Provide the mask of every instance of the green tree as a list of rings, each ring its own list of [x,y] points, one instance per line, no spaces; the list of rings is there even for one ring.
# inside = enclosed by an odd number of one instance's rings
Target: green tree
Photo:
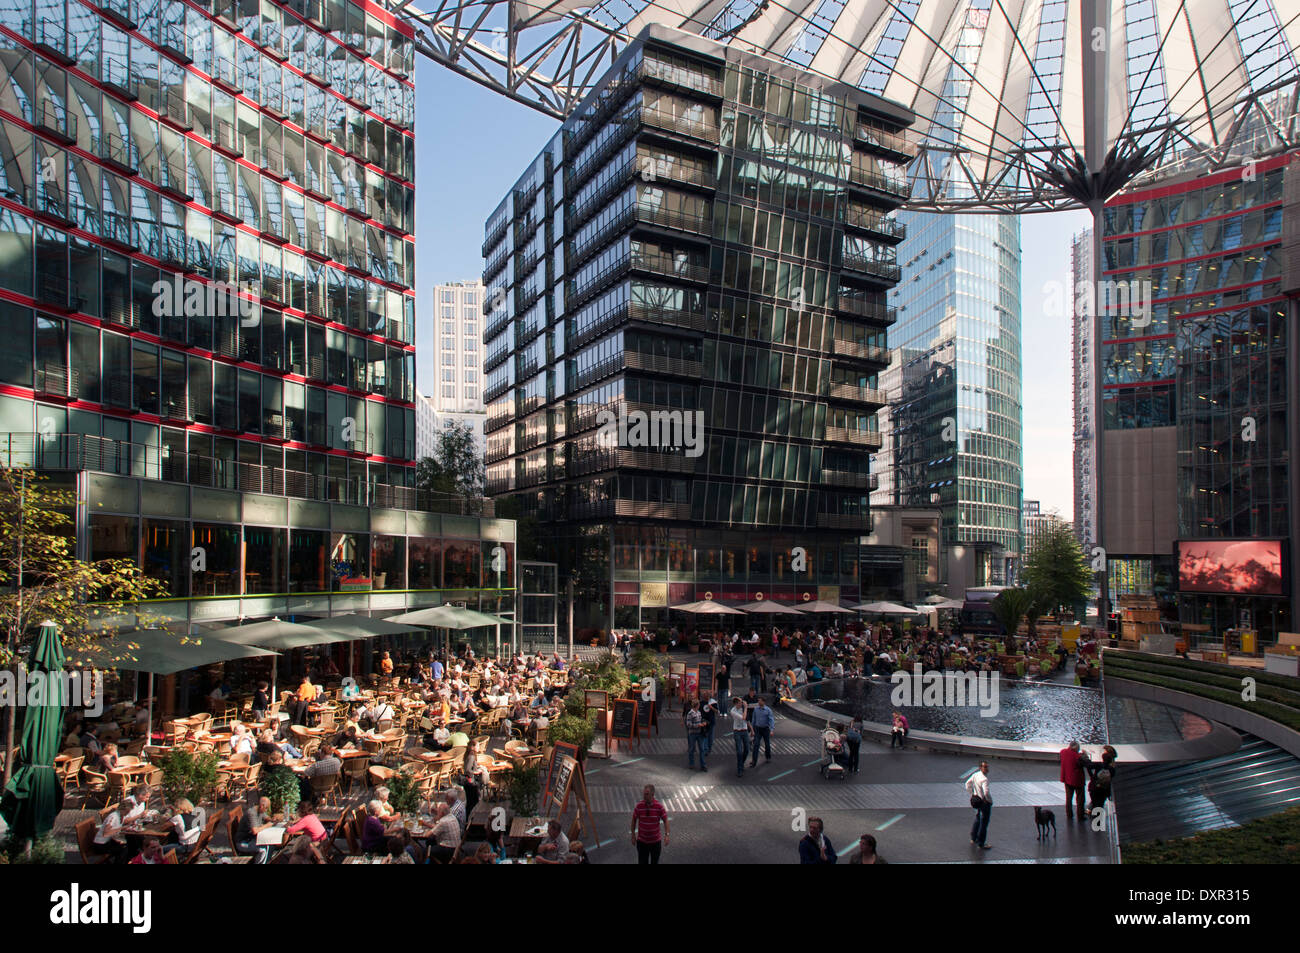
[[[417,462],[416,475],[416,488],[429,493],[463,497],[469,502],[471,512],[481,512],[484,482],[484,463],[478,449],[472,427],[466,422],[449,420],[437,435],[433,456],[424,457]]]
[[[111,616],[142,600],[167,595],[162,584],[145,576],[134,560],[116,559],[85,561],[76,558],[75,519],[77,501],[75,489],[57,484],[48,477],[26,468],[0,467],[0,621],[5,633],[0,656],[0,669],[15,672],[39,626],[48,619],[60,627],[65,646],[75,649],[92,641],[98,633],[93,624],[98,615]],[[5,742],[12,751],[15,729],[14,708],[6,707]],[[10,765],[6,762],[3,781],[7,784]]]
[[[1071,529],[1064,522],[1050,521],[1046,532],[1027,560],[1024,571],[1024,578],[1033,600],[1041,609],[1056,613],[1063,607],[1087,600],[1093,583],[1093,577],[1088,561]]]

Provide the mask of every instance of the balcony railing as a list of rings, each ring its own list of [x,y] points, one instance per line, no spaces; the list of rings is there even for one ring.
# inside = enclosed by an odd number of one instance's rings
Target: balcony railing
[[[832,383],[829,387],[829,397],[838,400],[884,406],[887,402],[883,391],[844,383]]]
[[[843,256],[841,265],[842,271],[865,275],[889,283],[895,283],[901,278],[901,269],[893,260],[867,255],[854,254],[846,252]]]
[[[824,484],[862,490],[874,490],[878,488],[878,474],[872,474],[835,470],[823,469],[818,476],[819,481]]]
[[[710,279],[710,268],[706,265],[696,264],[664,254],[643,253],[631,255],[630,270],[659,275],[681,281],[704,284],[708,284]]]
[[[835,307],[837,312],[861,317],[882,324],[891,325],[897,321],[897,309],[886,305],[881,293],[864,294],[841,291],[838,295]]]
[[[849,180],[851,184],[862,186],[879,193],[906,201],[911,195],[911,184],[907,179],[901,176],[891,177],[856,166],[851,168]]]
[[[703,364],[699,361],[660,355],[647,354],[639,351],[627,351],[624,356],[624,362],[626,369],[695,378],[701,377],[703,372]]]
[[[847,356],[884,364],[888,364],[890,360],[889,350],[885,347],[870,345],[861,342],[835,337],[832,341],[832,357]]]
[[[850,228],[862,230],[890,241],[900,241],[904,238],[906,233],[905,226],[896,219],[888,216],[854,207],[847,207],[845,214],[845,225]]]
[[[674,115],[667,111],[651,107],[643,107],[640,111],[640,118],[643,125],[702,140],[716,145],[719,140],[719,128],[716,123]]]
[[[877,431],[851,429],[833,426],[826,426],[826,441],[834,443],[840,443],[877,448],[883,446],[883,436]]]
[[[870,124],[858,122],[854,130],[854,140],[909,162],[915,155],[915,145],[906,134],[899,132],[892,132]]]
[[[871,518],[868,513],[848,515],[842,514],[817,513],[816,518],[816,526],[821,527],[838,529],[861,530],[865,532],[871,531]]]
[[[36,114],[36,127],[48,135],[66,144],[74,143],[77,139],[78,129],[77,119],[64,105],[45,98],[41,102]]]
[[[173,453],[155,446],[77,434],[0,433],[0,465],[11,467],[30,467],[38,470],[89,471],[216,488],[277,495],[321,501],[452,514],[494,516],[492,501],[416,490],[409,487],[370,483],[362,478],[345,479],[238,462],[195,454]]]
[[[33,43],[38,50],[64,65],[71,65],[75,60],[72,54],[76,47],[72,34],[66,27],[66,22],[60,22],[47,17],[42,17],[34,21],[27,21],[24,25],[24,33],[32,38]]]

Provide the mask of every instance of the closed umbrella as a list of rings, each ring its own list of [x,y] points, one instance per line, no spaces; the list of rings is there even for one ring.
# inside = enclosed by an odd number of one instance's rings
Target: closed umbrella
[[[27,663],[29,674],[43,673],[46,690],[40,704],[25,705],[20,745],[23,762],[13,774],[3,796],[4,813],[10,826],[10,836],[19,841],[40,839],[51,830],[61,805],[61,788],[55,775],[54,760],[61,744],[66,682],[61,677],[64,664],[64,652],[57,625],[48,621],[42,624]],[[29,675],[29,703],[34,683]]]

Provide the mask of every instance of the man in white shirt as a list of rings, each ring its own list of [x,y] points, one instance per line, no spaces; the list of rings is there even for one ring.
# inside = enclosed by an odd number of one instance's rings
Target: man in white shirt
[[[737,777],[743,777],[745,761],[749,754],[753,728],[747,717],[747,709],[745,701],[741,697],[737,696],[728,712],[735,748],[737,760]]]
[[[991,815],[992,800],[988,776],[989,766],[987,762],[981,762],[978,770],[966,780],[965,787],[971,798],[972,807],[976,810],[976,816],[971,831],[971,844],[985,850],[992,848],[986,842],[988,828]]]

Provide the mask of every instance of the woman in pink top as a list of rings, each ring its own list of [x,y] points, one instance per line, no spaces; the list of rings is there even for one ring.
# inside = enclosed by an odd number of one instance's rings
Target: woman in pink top
[[[320,843],[328,839],[328,834],[315,812],[311,803],[306,801],[301,801],[297,809],[300,818],[286,829],[286,840],[300,833],[306,833],[310,838],[312,843]]]

